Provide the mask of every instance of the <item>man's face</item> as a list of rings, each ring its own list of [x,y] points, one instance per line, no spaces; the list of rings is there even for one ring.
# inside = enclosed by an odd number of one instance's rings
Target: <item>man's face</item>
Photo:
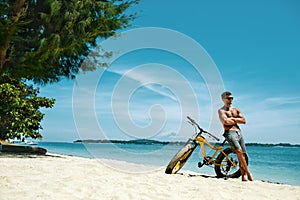
[[[228,107],[231,106],[233,100],[233,96],[231,95],[229,95],[224,98],[223,99],[224,105]]]

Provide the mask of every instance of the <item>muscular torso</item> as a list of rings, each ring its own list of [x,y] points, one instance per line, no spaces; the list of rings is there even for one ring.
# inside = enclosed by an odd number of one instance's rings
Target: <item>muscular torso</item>
[[[232,118],[230,117],[238,118],[239,116],[239,110],[233,107],[230,107],[229,110],[227,110],[224,108],[221,109],[222,112],[224,112],[227,118]],[[239,130],[239,128],[238,124],[230,125],[224,125],[223,123],[224,130]]]

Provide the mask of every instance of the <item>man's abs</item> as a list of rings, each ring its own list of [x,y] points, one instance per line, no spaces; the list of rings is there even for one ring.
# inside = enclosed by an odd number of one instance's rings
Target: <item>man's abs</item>
[[[222,126],[224,127],[224,130],[239,130],[239,126],[237,124],[235,125],[226,125]]]

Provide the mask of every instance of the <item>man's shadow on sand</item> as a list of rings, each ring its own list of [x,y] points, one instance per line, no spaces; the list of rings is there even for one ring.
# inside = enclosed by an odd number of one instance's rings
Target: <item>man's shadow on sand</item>
[[[189,177],[196,177],[211,178],[219,179],[228,180],[232,178],[226,177],[219,177],[212,175],[196,174],[188,174],[180,173],[176,173],[176,174]],[[268,183],[277,184],[281,185],[282,183],[279,182],[269,181],[264,180],[260,180],[260,181]]]

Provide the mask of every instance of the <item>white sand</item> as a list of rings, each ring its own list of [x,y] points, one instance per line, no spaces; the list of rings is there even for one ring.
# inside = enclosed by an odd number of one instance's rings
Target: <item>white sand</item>
[[[0,200],[17,199],[73,199],[120,199],[124,200],[129,199],[147,199],[151,200],[156,199],[203,199],[207,200],[212,199],[289,199],[300,199],[300,186],[293,186],[269,183],[259,181],[249,182],[243,182],[239,179],[232,179],[228,180],[212,178],[206,178],[197,173],[183,172],[183,174],[170,175],[164,174],[164,169],[158,169],[127,163],[115,161],[105,161],[106,165],[96,160],[74,157],[50,155],[52,156],[32,156],[34,157],[23,156],[19,157],[13,156],[0,157]],[[120,165],[128,172],[115,170],[113,166],[118,166],[118,170]]]

